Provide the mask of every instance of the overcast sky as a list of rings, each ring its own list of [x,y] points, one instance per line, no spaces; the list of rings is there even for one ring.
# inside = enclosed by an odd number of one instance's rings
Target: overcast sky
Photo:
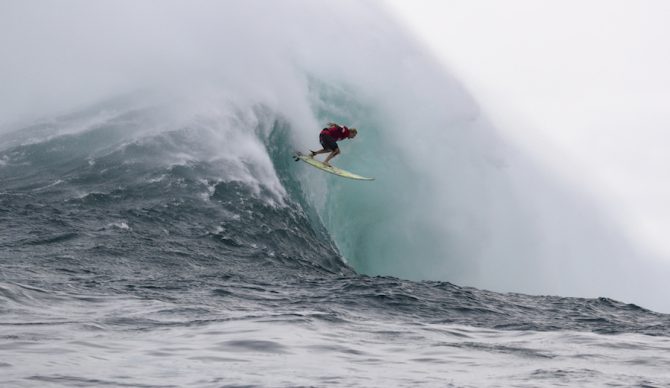
[[[670,240],[666,235],[670,228],[670,42],[670,0],[545,0],[468,1],[452,0],[385,0],[392,10],[435,54],[456,77],[461,79],[499,129],[564,178],[599,200],[622,224],[636,241],[666,261],[670,261]]]

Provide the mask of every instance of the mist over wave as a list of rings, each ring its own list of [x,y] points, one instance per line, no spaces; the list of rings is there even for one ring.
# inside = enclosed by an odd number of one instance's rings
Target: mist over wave
[[[241,184],[272,207],[303,201],[312,222],[321,223],[340,254],[358,273],[444,281],[496,290],[594,297],[608,296],[667,311],[662,282],[668,269],[651,263],[587,195],[561,183],[517,148],[507,145],[461,85],[375,3],[290,1],[270,4],[257,1],[233,3],[201,2],[75,2],[72,8],[10,2],[2,5],[3,43],[14,54],[0,65],[0,76],[5,87],[0,96],[6,132],[37,118],[57,117],[89,107],[95,114],[79,115],[80,125],[45,125],[41,135],[27,130],[31,138],[9,137],[4,146],[43,141],[38,136],[70,135],[95,128],[95,119],[120,116],[134,124],[119,124],[95,150],[82,146],[79,158],[98,164],[97,151],[103,158],[121,147],[125,153],[154,135],[189,128],[175,138],[164,138],[154,159],[168,166],[211,163],[209,179]],[[372,185],[340,181],[285,161],[292,150],[316,146],[318,130],[328,121],[338,121],[361,128],[361,137],[344,144],[337,165],[378,178]],[[20,155],[5,152],[1,165],[5,170],[17,168]],[[137,117],[120,114],[134,109],[145,113]],[[108,101],[123,94],[121,108]],[[54,175],[52,184],[59,186],[64,177]],[[119,182],[129,177],[119,171]],[[91,101],[106,101],[92,108]],[[299,189],[286,188],[290,181]],[[32,20],[29,30],[23,21]]]

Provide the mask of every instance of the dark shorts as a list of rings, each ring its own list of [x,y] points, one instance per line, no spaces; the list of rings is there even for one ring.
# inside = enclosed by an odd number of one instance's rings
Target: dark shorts
[[[336,142],[331,136],[324,134],[320,134],[319,139],[320,143],[325,150],[333,151],[338,149],[338,146]]]

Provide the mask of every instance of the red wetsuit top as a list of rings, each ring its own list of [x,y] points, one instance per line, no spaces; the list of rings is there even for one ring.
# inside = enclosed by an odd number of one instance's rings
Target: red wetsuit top
[[[350,134],[348,127],[344,126],[330,126],[332,127],[324,128],[321,133],[329,136],[336,141],[342,140],[348,138]]]

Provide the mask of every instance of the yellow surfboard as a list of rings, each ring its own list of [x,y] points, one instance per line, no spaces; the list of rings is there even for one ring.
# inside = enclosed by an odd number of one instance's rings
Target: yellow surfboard
[[[336,175],[346,178],[357,180],[365,180],[369,181],[374,180],[374,178],[364,177],[339,168],[330,166],[326,166],[323,162],[317,160],[312,157],[296,152],[294,158],[296,161],[301,160],[314,167],[330,173]]]

